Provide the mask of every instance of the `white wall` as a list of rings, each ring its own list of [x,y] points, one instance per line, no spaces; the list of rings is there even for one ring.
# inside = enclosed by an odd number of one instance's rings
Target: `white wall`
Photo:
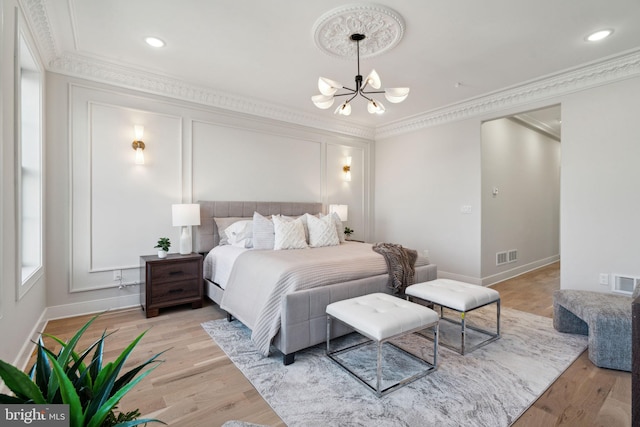
[[[42,315],[45,309],[46,292],[44,274],[21,298],[18,291],[21,281],[20,270],[18,266],[19,260],[17,255],[19,226],[16,216],[16,196],[15,176],[18,165],[18,155],[15,149],[16,136],[14,132],[15,126],[15,81],[16,77],[14,73],[15,31],[16,15],[20,26],[28,41],[33,44],[28,28],[18,8],[18,3],[13,0],[0,1],[0,89],[0,130],[2,137],[2,144],[0,152],[1,173],[0,178],[0,317],[0,336],[2,340],[0,347],[0,359],[10,363],[21,363],[26,359],[19,354],[31,348],[29,339],[37,339],[37,333],[43,325]]]
[[[482,270],[483,284],[492,283],[558,260],[560,236],[560,142],[552,138],[507,118],[503,118],[482,123],[482,151],[481,155],[482,171]],[[517,250],[517,261],[496,266],[496,253]],[[498,188],[498,193],[494,195],[493,188]]]
[[[592,290],[605,292],[609,288],[599,285],[599,273],[640,276],[640,150],[640,128],[638,120],[640,109],[640,78],[635,78],[567,96],[562,102],[563,130],[562,165],[562,206],[561,229],[562,264],[561,279],[563,288]]]
[[[375,181],[375,240],[396,243],[421,251],[428,249],[431,262],[437,264],[440,276],[475,282],[480,278],[480,182],[481,175],[480,160],[480,128],[477,120],[466,120],[429,128],[376,142]],[[461,206],[471,206],[471,214],[461,214]]]
[[[637,190],[640,174],[637,164],[640,157],[640,128],[637,123],[637,113],[640,109],[640,78],[636,77],[499,111],[495,111],[469,119],[434,126],[376,142],[375,183],[375,240],[394,241],[416,249],[428,248],[432,262],[437,263],[440,277],[466,278],[472,283],[483,283],[481,264],[481,220],[479,215],[481,198],[481,123],[485,121],[555,104],[562,104],[562,138],[560,224],[561,287],[565,288],[588,289],[606,292],[609,288],[598,285],[599,273],[617,273],[640,276],[640,255],[638,215],[640,208],[640,194]],[[460,205],[472,205],[472,214],[460,214]]]
[[[224,200],[293,201],[349,204],[350,208],[349,226],[356,229],[355,238],[367,238],[369,228],[369,175],[370,141],[342,136],[297,126],[213,109],[49,73],[47,115],[50,150],[47,178],[51,185],[48,201],[48,220],[47,249],[49,253],[47,315],[52,318],[108,309],[139,305],[139,256],[155,253],[153,248],[159,236],[169,236],[173,244],[171,251],[178,251],[179,229],[171,226],[171,204],[201,200]],[[134,165],[133,128],[137,123],[145,126],[145,165]],[[346,154],[353,157],[354,180],[347,184],[341,180],[343,159]],[[113,277],[113,270],[122,270],[124,289]]]

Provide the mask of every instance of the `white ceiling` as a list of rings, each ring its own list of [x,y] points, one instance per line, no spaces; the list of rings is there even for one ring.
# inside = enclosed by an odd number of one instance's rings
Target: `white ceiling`
[[[367,114],[365,99],[354,101],[352,115],[348,117],[333,116],[333,109],[319,111],[309,98],[317,93],[317,78],[322,75],[352,87],[357,61],[330,57],[315,46],[312,30],[316,20],[335,7],[350,3],[337,0],[306,1],[272,0],[38,0],[44,2],[55,57],[71,54],[102,63],[112,63],[139,71],[147,71],[215,91],[275,105],[332,120],[338,120],[376,127],[538,79],[640,48],[640,0],[456,0],[380,0],[376,2],[392,8],[403,17],[406,26],[403,38],[395,48],[378,56],[360,61],[363,76],[375,67],[386,87],[409,86],[412,92],[402,104],[386,104],[387,112],[381,116]],[[604,28],[614,28],[613,36],[598,43],[587,43],[584,39],[590,32]],[[158,49],[145,45],[144,38],[150,35],[164,39],[166,47]]]

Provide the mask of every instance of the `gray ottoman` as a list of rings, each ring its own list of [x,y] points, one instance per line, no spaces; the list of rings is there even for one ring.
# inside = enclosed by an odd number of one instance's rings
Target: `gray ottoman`
[[[553,320],[554,328],[560,332],[588,335],[588,349],[589,359],[598,367],[627,371],[631,371],[632,363],[632,298],[627,296],[579,290],[559,290],[554,292],[554,316]]]

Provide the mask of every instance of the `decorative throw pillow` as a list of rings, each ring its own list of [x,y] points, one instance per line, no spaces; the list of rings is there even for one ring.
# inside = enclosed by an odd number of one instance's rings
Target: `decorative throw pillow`
[[[274,250],[293,249],[302,249],[307,247],[304,230],[304,227],[301,219],[299,218],[292,221],[284,219],[279,216],[274,216],[273,221],[275,234],[274,245]]]
[[[287,216],[285,215],[280,215],[280,217],[286,220],[291,221],[292,221],[298,218],[301,219],[304,227],[305,235],[306,242],[309,243],[309,233],[306,215],[311,215],[307,213],[300,216],[296,218]],[[322,215],[320,214],[315,214],[317,215],[312,215],[318,218]]]
[[[337,213],[334,212],[331,214],[338,236],[340,244],[345,242],[344,226]]]
[[[230,226],[225,229],[225,233],[227,237],[229,244],[234,246],[248,248],[252,248],[252,238],[253,220],[244,220],[242,221],[238,221],[234,223]]]
[[[327,215],[321,218],[317,218],[311,215],[307,214],[307,222],[309,230],[309,246],[314,247],[335,246],[340,244],[336,228],[334,224],[332,215]]]
[[[228,237],[224,231],[233,224],[239,221],[250,220],[252,218],[238,217],[215,217],[214,220],[217,228],[219,239],[218,245],[225,245],[229,244]]]
[[[274,244],[275,238],[273,221],[254,211],[253,222],[253,249],[268,249],[270,250],[274,249]]]

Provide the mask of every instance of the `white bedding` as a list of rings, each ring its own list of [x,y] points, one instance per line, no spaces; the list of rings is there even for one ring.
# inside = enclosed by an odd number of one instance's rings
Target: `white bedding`
[[[203,267],[205,279],[211,280],[223,289],[226,289],[227,283],[233,266],[237,257],[249,249],[231,245],[215,246],[207,255],[205,258]]]
[[[220,306],[252,330],[252,339],[262,354],[268,355],[270,342],[280,328],[281,299],[284,294],[298,290],[370,277],[387,273],[386,261],[382,256],[371,249],[371,244],[347,242],[337,246],[291,250],[249,250],[239,254],[229,277],[228,286],[224,293]],[[429,264],[425,258],[419,257],[416,266]]]

